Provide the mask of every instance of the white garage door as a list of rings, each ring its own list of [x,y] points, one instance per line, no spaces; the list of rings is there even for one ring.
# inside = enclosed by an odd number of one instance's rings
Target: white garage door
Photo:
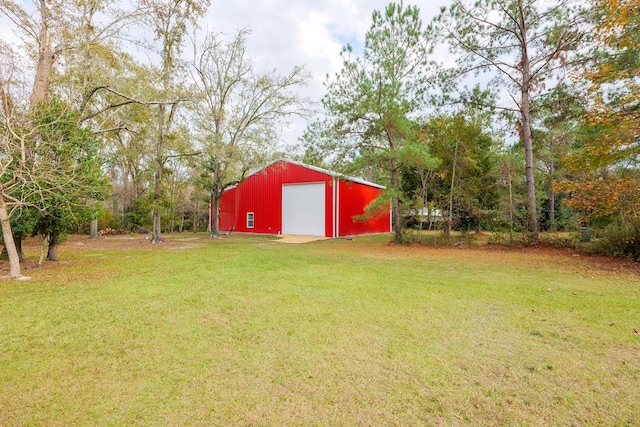
[[[325,236],[325,183],[312,183],[310,184],[301,184],[283,185],[283,234],[296,235]]]

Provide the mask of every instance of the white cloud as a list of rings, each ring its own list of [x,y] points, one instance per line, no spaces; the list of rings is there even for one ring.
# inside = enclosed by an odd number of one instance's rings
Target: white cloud
[[[248,28],[252,31],[247,43],[248,53],[258,68],[273,69],[286,73],[294,67],[304,65],[312,76],[312,80],[300,94],[318,103],[324,94],[323,83],[328,75],[334,75],[341,67],[340,51],[346,43],[357,47],[363,44],[365,34],[371,23],[371,16],[374,10],[383,10],[390,0],[298,0],[294,2],[289,0],[236,0],[231,2],[214,0],[206,16],[201,22],[201,31],[222,32],[231,38],[239,28]],[[405,4],[419,4],[425,26],[447,0],[436,0],[425,6],[426,2],[406,1]],[[0,16],[0,38],[17,45],[20,41],[4,17]],[[283,135],[288,142],[294,142],[304,131],[305,123],[296,119]]]
[[[203,30],[222,32],[231,36],[238,28],[250,28],[252,32],[247,44],[248,53],[259,66],[269,69],[277,68],[283,74],[296,65],[304,65],[312,75],[312,81],[303,91],[303,95],[319,103],[324,93],[323,83],[327,75],[334,75],[341,67],[340,51],[345,44],[359,46],[363,44],[365,35],[371,24],[371,16],[374,10],[383,10],[389,2],[388,0],[300,0],[293,2],[286,0],[264,0],[260,2],[249,0],[238,0],[234,2],[214,2],[202,26]],[[284,138],[291,144],[303,133],[306,123],[296,119],[285,132]],[[428,7],[419,3],[424,24],[439,12],[440,7],[447,0],[438,0],[430,3]],[[409,0],[406,4],[419,4]]]

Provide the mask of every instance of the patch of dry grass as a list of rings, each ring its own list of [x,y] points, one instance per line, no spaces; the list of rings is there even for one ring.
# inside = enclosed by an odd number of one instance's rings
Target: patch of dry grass
[[[505,251],[482,248],[437,248],[389,245],[387,235],[282,246],[269,238],[234,236],[212,241],[203,236],[174,235],[164,244],[152,246],[141,239],[72,239],[61,248],[61,263],[30,271],[31,282],[0,282],[0,425],[612,425],[638,425],[640,380],[640,321],[640,276],[630,268],[606,268],[594,259],[556,250]]]

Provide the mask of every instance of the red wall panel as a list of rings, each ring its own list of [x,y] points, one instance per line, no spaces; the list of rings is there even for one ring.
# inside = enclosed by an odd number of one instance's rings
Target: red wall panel
[[[237,230],[237,212],[238,208],[237,203],[237,188],[231,188],[223,193],[221,197],[219,211],[219,218],[218,222],[219,226],[219,230],[227,232],[231,230]]]
[[[390,212],[388,203],[378,211],[365,214],[365,208],[379,196],[383,190],[381,189],[356,182],[340,180],[339,184],[338,193],[338,237],[342,237],[356,235],[390,232]],[[358,218],[363,215],[365,218]]]
[[[282,184],[325,182],[326,187],[325,196],[326,217],[325,222],[325,237],[331,237],[333,233],[331,214],[333,209],[332,186],[332,176],[315,170],[284,161],[277,161],[266,168],[248,177],[234,189],[237,193],[233,201],[231,195],[227,198],[229,191],[224,193],[221,200],[220,221],[221,230],[225,231],[229,229],[222,228],[223,224],[227,226],[232,223],[226,218],[232,212],[226,207],[233,202],[238,207],[235,213],[235,231],[269,234],[282,234]],[[246,219],[246,212],[254,212],[254,229],[247,228]]]

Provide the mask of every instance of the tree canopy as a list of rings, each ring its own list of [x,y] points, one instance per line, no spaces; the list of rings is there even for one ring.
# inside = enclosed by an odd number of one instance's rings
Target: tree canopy
[[[385,172],[380,178],[389,183],[386,197],[391,197],[394,220],[394,232],[396,241],[402,241],[401,222],[401,166],[418,161],[428,161],[430,157],[427,146],[420,143],[418,128],[414,120],[424,103],[426,92],[429,88],[430,68],[429,56],[431,52],[430,37],[424,30],[417,6],[406,6],[402,2],[389,4],[384,11],[373,11],[371,27],[365,36],[364,51],[356,56],[352,46],[346,45],[342,53],[343,69],[327,83],[327,93],[322,102],[329,116],[325,129],[330,142],[341,155],[354,161],[359,165],[379,168]]]

